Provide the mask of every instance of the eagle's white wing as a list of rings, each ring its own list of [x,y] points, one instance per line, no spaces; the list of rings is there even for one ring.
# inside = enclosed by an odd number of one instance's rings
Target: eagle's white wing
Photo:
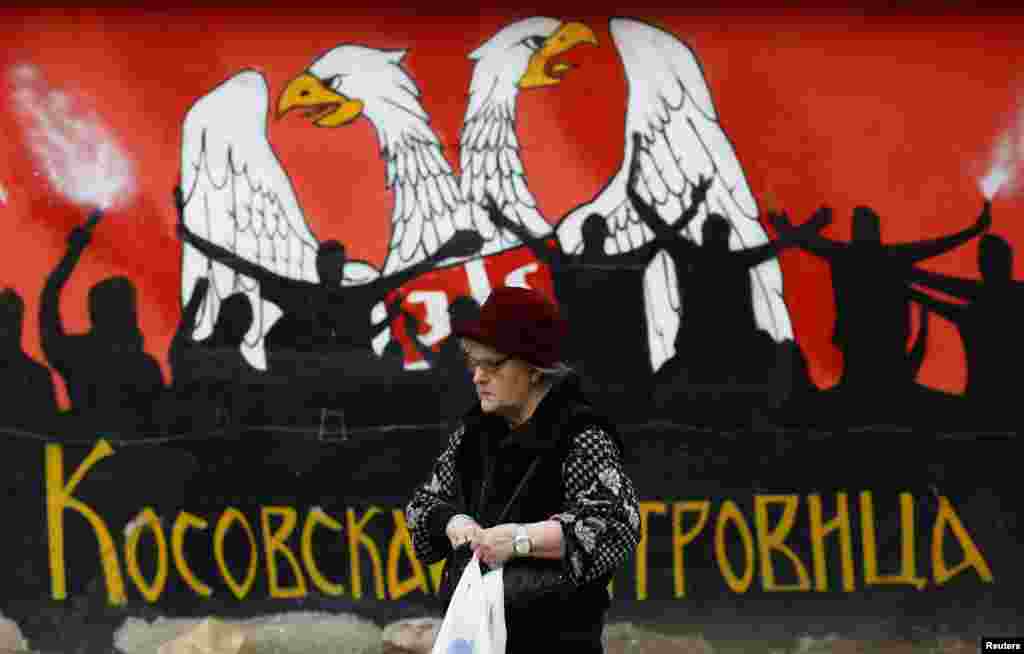
[[[606,253],[626,252],[652,241],[655,235],[638,219],[625,194],[631,163],[637,154],[641,171],[637,192],[671,225],[688,205],[692,186],[703,176],[714,181],[707,194],[707,203],[687,227],[686,234],[698,243],[708,207],[728,219],[732,226],[730,249],[744,249],[766,243],[769,237],[757,219],[758,209],[730,141],[721,127],[699,63],[692,50],[670,33],[636,20],[617,18],[610,20],[611,32],[623,62],[629,87],[623,166],[594,200],[570,212],[556,230],[563,249],[577,253],[582,247],[581,223],[593,212],[606,216],[610,233]],[[683,306],[670,257],[660,252],[645,273],[645,289],[652,367],[656,370],[675,353],[674,342]],[[759,326],[779,341],[792,338],[792,327],[783,296],[781,269],[774,259],[751,270],[755,315]],[[634,153],[633,133],[642,134],[641,153]]]
[[[386,276],[427,260],[459,230],[478,230],[487,240],[489,223],[475,222],[471,210],[465,204],[459,182],[443,152],[442,144],[430,124],[430,117],[419,102],[420,92],[416,83],[395,60],[386,75],[378,77],[382,86],[376,89],[376,95],[387,100],[375,103],[371,119],[377,130],[381,145],[381,153],[386,165],[386,187],[392,190],[394,199],[388,252],[381,272]],[[455,264],[460,260],[451,259],[437,262],[438,267]]]
[[[484,208],[488,194],[507,218],[525,227],[534,235],[541,236],[551,232],[551,226],[539,212],[536,201],[528,187],[524,168],[520,158],[520,146],[517,138],[514,111],[515,97],[499,101],[487,102],[463,124],[461,138],[461,193],[472,213],[475,227],[485,239],[483,254],[492,254],[519,245],[519,240],[510,232],[496,229]],[[471,94],[482,93],[480,89],[471,88]]]
[[[228,79],[195,102],[184,119],[181,159],[181,188],[185,199],[184,222],[193,233],[281,276],[314,282],[319,279],[315,268],[318,241],[306,223],[289,178],[267,140],[268,88],[263,75],[248,69]],[[197,278],[210,277],[210,290],[199,315],[193,338],[207,338],[217,321],[221,300],[236,292],[244,292],[253,304],[254,320],[243,345],[243,355],[255,368],[266,370],[263,338],[281,315],[279,307],[263,299],[256,281],[208,258],[186,243],[183,247],[182,270],[182,303],[187,302]]]
[[[463,203],[458,184],[435,136],[424,122],[424,130],[417,136],[408,135],[402,142],[385,150],[387,170],[387,186],[393,189],[394,199],[389,249],[383,268],[383,275],[395,273],[426,260],[454,235],[456,229],[472,229],[469,213]]]

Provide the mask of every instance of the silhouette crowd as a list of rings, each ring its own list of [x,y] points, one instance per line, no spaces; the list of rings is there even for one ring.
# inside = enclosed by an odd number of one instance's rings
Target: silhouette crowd
[[[715,426],[896,424],[971,428],[1013,425],[1010,377],[1024,361],[1007,312],[1024,298],[1024,282],[1013,279],[1013,247],[991,232],[991,204],[987,200],[974,224],[952,235],[910,243],[884,243],[881,217],[867,206],[854,209],[850,242],[831,240],[820,233],[834,218],[825,206],[797,227],[785,212],[771,212],[764,218],[779,234],[775,240],[747,249],[730,249],[731,223],[706,203],[710,180],[700,179],[691,187],[690,202],[675,222],[666,221],[635,192],[636,163],[627,186],[630,208],[655,237],[647,245],[623,254],[606,254],[604,244],[609,235],[604,216],[593,214],[583,224],[583,247],[566,253],[551,235],[537,235],[506,217],[490,197],[486,208],[495,225],[517,237],[550,271],[557,300],[571,326],[566,362],[581,372],[597,402],[621,419]],[[6,389],[0,428],[59,436],[132,438],[301,425],[320,429],[332,419],[350,426],[396,423],[438,424],[459,416],[476,398],[459,346],[451,336],[430,347],[421,340],[426,326],[403,306],[402,287],[446,259],[474,256],[483,245],[476,231],[459,231],[428,259],[401,272],[360,284],[342,283],[347,251],[337,240],[320,244],[316,264],[319,282],[300,281],[275,274],[188,230],[182,218],[181,193],[176,191],[179,238],[210,259],[259,283],[261,294],[284,312],[266,336],[267,371],[256,370],[242,354],[242,346],[256,319],[250,298],[241,290],[220,300],[217,322],[208,337],[197,341],[193,335],[204,303],[213,301],[209,279],[199,278],[189,294],[167,354],[171,375],[168,385],[139,328],[136,286],[126,277],[109,277],[92,286],[88,295],[89,331],[69,334],[60,315],[61,297],[104,214],[98,210],[70,233],[66,253],[47,278],[39,302],[40,343],[47,362],[65,384],[71,408],[60,411],[50,371],[22,349],[25,302],[14,288],[0,291],[0,373]],[[844,361],[837,384],[820,390],[811,381],[806,358],[794,340],[776,342],[755,320],[751,269],[795,247],[824,260],[830,268],[836,313],[831,339]],[[661,251],[671,260],[684,308],[672,356],[656,371],[651,371],[644,297],[644,270]],[[934,314],[956,326],[966,353],[967,383],[964,394],[946,394],[918,383]],[[940,275],[917,266],[979,237],[978,280]],[[425,363],[422,369],[406,370],[404,348],[394,335],[378,356],[371,341],[400,317],[404,333]],[[473,298],[461,295],[447,307],[452,322],[473,318],[481,309]],[[686,233],[704,209],[699,242]],[[370,319],[378,303],[387,307],[383,319]],[[381,397],[392,398],[394,409],[381,412]]]

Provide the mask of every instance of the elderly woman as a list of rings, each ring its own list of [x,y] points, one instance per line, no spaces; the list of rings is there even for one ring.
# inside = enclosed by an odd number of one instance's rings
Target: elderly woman
[[[567,330],[556,306],[541,294],[531,289],[505,287],[494,289],[475,322],[454,325],[480,402],[464,416],[433,468],[429,481],[417,489],[405,511],[418,558],[425,564],[447,559],[441,590],[446,607],[465,564],[476,551],[485,567],[503,567],[504,573],[508,654],[554,650],[564,654],[603,652],[602,633],[609,600],[607,585],[620,565],[632,554],[639,540],[639,511],[634,486],[622,468],[623,445],[613,426],[591,409],[580,392],[578,377],[561,362],[560,351]]]

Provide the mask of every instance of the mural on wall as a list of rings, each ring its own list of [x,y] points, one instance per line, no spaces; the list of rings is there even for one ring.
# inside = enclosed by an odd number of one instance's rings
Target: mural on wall
[[[33,162],[53,193],[87,216],[41,294],[38,346],[66,387],[71,431],[161,434],[190,427],[187,418],[274,422],[266,415],[245,416],[269,392],[302,412],[358,427],[374,418],[343,407],[375,380],[418,379],[426,392],[437,384],[453,392],[432,411],[409,410],[405,424],[435,424],[459,413],[473,396],[447,339],[453,316],[475,311],[495,284],[533,284],[553,294],[574,326],[570,360],[623,416],[705,425],[732,418],[743,422],[887,421],[895,415],[860,408],[883,387],[890,391],[897,422],[914,422],[923,414],[951,418],[964,413],[958,399],[972,399],[986,419],[999,412],[999,377],[1018,362],[1008,339],[993,337],[998,321],[982,318],[1001,280],[1013,280],[1012,244],[992,231],[991,198],[1013,186],[1020,146],[1016,125],[996,136],[991,162],[976,174],[980,216],[973,226],[966,216],[949,234],[891,243],[878,213],[866,204],[853,208],[852,241],[823,236],[835,221],[825,206],[797,230],[779,199],[760,207],[732,142],[725,133],[697,51],[671,30],[636,18],[611,18],[606,27],[625,85],[618,135],[604,140],[622,147],[618,167],[592,186],[593,196],[575,190],[562,217],[547,215],[530,189],[529,156],[520,141],[532,126],[519,104],[570,84],[602,42],[587,23],[534,16],[500,25],[463,56],[470,65],[458,142],[458,167],[453,166],[422,100],[424,83],[408,69],[409,50],[344,41],[305,61],[275,93],[257,68],[238,69],[194,97],[180,120],[180,171],[166,192],[175,207],[174,243],[160,247],[180,251],[181,319],[163,357],[128,343],[141,337],[134,316],[150,301],[138,298],[132,275],[113,275],[90,290],[88,339],[65,338],[60,299],[105,216],[134,202],[138,166],[99,117],[75,106],[75,95],[51,84],[37,65],[20,61],[9,69],[12,107]],[[312,226],[295,175],[281,159],[267,129],[287,123],[301,146],[346,141],[357,126],[369,124],[384,175],[385,207],[378,220],[370,205],[344,230]],[[797,340],[779,258],[786,249],[819,259],[831,275],[834,326],[824,311],[814,312],[840,359],[825,376],[811,336]],[[940,318],[956,326],[966,352],[963,393],[918,381],[935,348],[934,325]],[[333,173],[317,210],[331,212],[331,197],[361,195],[367,183],[351,169],[374,154],[353,147],[340,169],[315,150],[304,156]],[[920,264],[973,242],[979,242],[979,282],[936,273]],[[351,242],[370,229],[387,235],[383,258],[352,256]],[[96,356],[117,347],[121,357],[97,366]],[[546,143],[540,148],[572,158],[574,149]],[[199,412],[191,404],[197,396],[211,401]],[[592,334],[598,324],[616,345]],[[94,425],[77,417],[106,416]]]
[[[878,587],[981,592],[1020,573],[1006,562],[1017,525],[1007,502],[975,491],[984,471],[950,464],[942,447],[890,436],[1016,432],[1012,377],[1024,362],[1008,311],[1024,297],[1014,257],[1022,129],[1009,65],[1020,44],[992,35],[992,48],[969,61],[959,37],[926,73],[915,68],[913,37],[875,44],[901,66],[875,73],[876,88],[856,88],[881,54],[856,51],[868,39],[797,22],[809,44],[769,24],[744,26],[731,40],[708,21],[668,17],[401,19],[382,35],[378,17],[356,15],[314,28],[194,38],[223,52],[216,62],[190,51],[189,38],[151,37],[152,56],[107,60],[76,73],[38,48],[13,49],[5,59],[10,157],[0,172],[0,210],[11,227],[4,251],[0,323],[5,394],[1,430],[37,501],[24,509],[44,561],[27,585],[42,598],[64,601],[90,579],[101,581],[107,602],[168,602],[167,597],[341,597],[397,600],[435,592],[440,569],[416,562],[399,506],[454,421],[476,398],[450,324],[474,315],[496,285],[527,285],[554,297],[571,322],[567,362],[582,373],[592,400],[622,424],[644,497],[641,551],[615,585],[617,598],[677,598],[788,591],[849,594]],[[942,115],[931,104],[952,60],[977,73],[970,106]],[[94,46],[121,19],[79,16],[82,37]],[[154,499],[102,484],[121,479],[155,484]],[[854,441],[868,427],[890,439],[873,450]],[[801,457],[822,457],[826,432],[833,450],[824,466],[801,466]],[[230,20],[210,9],[207,24]]]
[[[270,103],[265,80],[255,70],[239,73],[199,100],[188,112],[183,129],[182,173],[183,299],[186,304],[198,280],[213,280],[200,304],[194,339],[210,337],[222,303],[231,293],[244,292],[253,309],[242,351],[254,369],[267,371],[266,338],[271,350],[271,373],[311,366],[296,353],[316,356],[315,368],[339,351],[365,350],[370,341],[379,357],[387,347],[389,327],[402,312],[398,305],[385,306],[385,296],[422,273],[472,257],[478,274],[469,273],[472,301],[482,303],[491,287],[479,260],[524,242],[549,270],[558,301],[579,327],[603,318],[606,296],[590,269],[601,269],[606,279],[648,261],[642,288],[624,289],[612,278],[604,287],[617,295],[630,290],[644,299],[644,313],[623,317],[617,357],[587,346],[583,332],[574,337],[575,358],[595,383],[625,378],[639,387],[669,360],[663,386],[702,382],[693,352],[675,352],[676,345],[714,336],[699,323],[751,334],[761,326],[775,341],[793,338],[782,292],[781,273],[731,145],[718,125],[709,91],[693,52],[667,32],[633,19],[613,19],[610,32],[624,60],[629,91],[623,165],[597,197],[570,212],[551,230],[529,190],[516,138],[516,98],[520,91],[558,84],[569,66],[555,59],[578,45],[598,43],[593,31],[584,24],[534,17],[508,25],[469,55],[474,64],[461,140],[461,183],[455,178],[419,101],[417,85],[401,66],[404,51],[381,51],[357,45],[341,45],[324,54],[286,87],[276,104],[278,116],[302,108],[316,127],[341,127],[364,115],[374,127],[387,169],[386,185],[394,194],[388,254],[380,273],[364,262],[347,262],[343,243],[318,244],[304,219],[290,182],[265,137]],[[753,313],[715,311],[715,302],[692,302],[689,335],[679,333],[684,287],[714,279],[715,257],[684,251],[690,244],[702,244],[704,232],[721,234],[733,249],[743,250],[752,280],[721,294],[752,305]],[[425,320],[432,341],[444,340],[450,329],[446,306]],[[740,346],[734,368],[751,368],[751,349]],[[334,383],[352,385],[350,355]],[[705,370],[723,369],[723,361],[708,361]],[[689,285],[679,281],[694,267]],[[333,291],[317,294],[316,284]]]
[[[621,576],[630,582],[620,593],[627,599],[648,600],[649,579],[657,576],[657,597],[685,598],[688,564],[700,579],[690,594],[705,599],[721,586],[729,594],[788,592],[848,594],[873,587],[902,586],[918,591],[996,583],[992,567],[970,528],[946,496],[923,499],[907,491],[884,498],[868,490],[852,494],[755,494],[748,498],[703,498],[677,502],[645,501],[640,504],[641,539],[638,554]],[[76,496],[76,488],[103,459],[118,455],[106,441],[100,441],[72,471],[60,446],[51,444],[46,450],[46,493],[52,598],[67,599],[68,557],[65,552],[65,513],[84,518],[99,555],[89,552],[94,568],[101,569],[105,595],[111,604],[126,603],[128,581],[148,602],[158,601],[167,589],[172,567],[186,592],[202,597],[215,595],[210,582],[240,601],[249,595],[258,577],[272,599],[300,598],[319,591],[327,596],[399,600],[416,590],[428,595],[438,591],[443,561],[426,567],[417,560],[402,508],[339,506],[329,511],[318,505],[303,511],[288,505],[259,505],[252,519],[235,506],[203,518],[183,509],[163,521],[150,506],[140,509],[120,539],[104,518],[102,507],[93,507]],[[669,574],[648,562],[654,551],[670,554]],[[897,506],[896,523],[879,517],[883,505]],[[879,545],[899,541],[895,559]],[[344,577],[346,584],[328,581]],[[147,530],[149,543],[140,541]]]

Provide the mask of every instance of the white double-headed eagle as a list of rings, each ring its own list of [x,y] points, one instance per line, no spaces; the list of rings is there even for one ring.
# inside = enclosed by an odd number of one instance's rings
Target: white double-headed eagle
[[[538,236],[552,234],[566,253],[582,250],[582,223],[592,212],[605,216],[610,232],[604,248],[608,254],[630,251],[654,240],[654,234],[635,214],[625,193],[632,161],[640,163],[637,191],[671,225],[689,204],[690,190],[702,176],[712,179],[705,206],[682,233],[699,244],[702,224],[709,210],[725,217],[732,224],[731,249],[747,248],[765,243],[768,237],[758,220],[758,209],[733,148],[721,126],[696,55],[672,34],[638,20],[612,18],[611,33],[625,69],[628,90],[622,167],[600,192],[562,218],[555,227],[540,213],[528,186],[517,137],[516,102],[519,91],[557,85],[569,68],[558,56],[580,44],[598,42],[592,30],[582,24],[535,16],[506,26],[468,56],[475,62],[460,143],[460,177],[456,177],[420,103],[418,86],[401,65],[406,51],[385,51],[345,44],[326,53],[289,84],[276,103],[278,114],[300,108],[319,127],[342,127],[362,115],[375,127],[387,173],[385,183],[394,196],[388,254],[380,271],[363,262],[348,261],[342,284],[359,284],[403,270],[430,257],[457,229],[475,229],[485,241],[477,259],[518,246],[518,239],[493,225],[482,205],[489,194],[507,216]],[[319,243],[306,222],[290,181],[265,134],[270,105],[267,84],[260,73],[248,70],[235,75],[196,102],[185,117],[181,169],[185,224],[195,233],[281,276],[317,282],[315,260]],[[282,312],[260,296],[258,283],[204,256],[187,244],[183,245],[182,290],[185,303],[197,278],[209,275],[213,282],[193,337],[204,338],[216,322],[220,300],[234,292],[246,292],[256,313],[242,351],[257,368],[264,368],[263,338]],[[662,251],[645,272],[645,298],[652,369],[675,354],[675,338],[684,306],[671,259]],[[751,270],[755,312],[759,326],[779,341],[793,337],[778,264],[772,259]],[[641,152],[634,152],[633,134],[641,134]],[[439,267],[463,262],[449,259]]]

